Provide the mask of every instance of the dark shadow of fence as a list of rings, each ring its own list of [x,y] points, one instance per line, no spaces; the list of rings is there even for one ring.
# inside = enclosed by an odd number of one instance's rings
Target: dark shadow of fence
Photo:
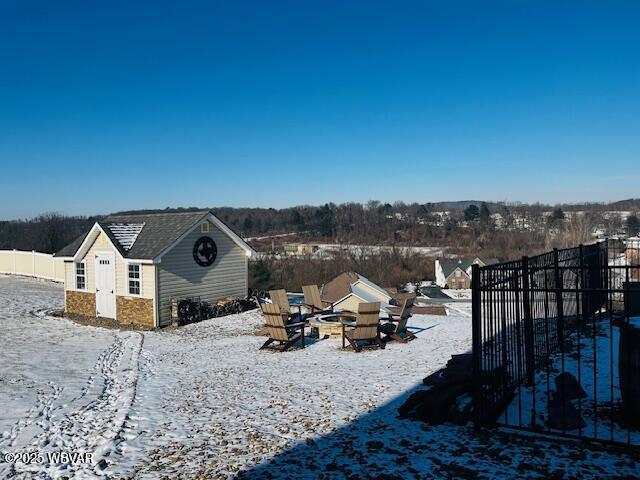
[[[607,465],[615,463],[620,476],[629,475],[640,467],[639,459],[620,453],[599,451],[596,460],[576,443],[551,443],[547,440],[528,436],[514,435],[495,430],[474,431],[471,425],[461,426],[445,424],[436,426],[417,421],[398,419],[398,409],[411,394],[426,387],[417,385],[376,409],[368,412],[327,435],[299,442],[282,451],[272,459],[239,473],[236,478],[246,480],[255,479],[366,479],[485,478],[565,478],[565,472],[570,470],[593,478],[605,474]]]

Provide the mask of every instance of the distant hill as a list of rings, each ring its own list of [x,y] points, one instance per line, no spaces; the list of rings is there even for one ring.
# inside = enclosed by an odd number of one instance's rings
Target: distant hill
[[[632,199],[622,200],[610,203],[607,205],[613,210],[640,210],[640,198],[636,199]]]
[[[432,204],[435,211],[460,210],[464,210],[470,205],[479,205],[484,201],[478,200],[462,200],[460,201],[453,201],[437,202]],[[491,201],[486,203],[492,203]]]
[[[190,212],[203,210],[207,210],[207,208],[189,207],[179,207],[173,208],[167,207],[163,209],[149,209],[129,210],[119,211],[111,213],[110,215],[132,215],[136,214],[141,215],[145,214],[166,213],[171,213]]]
[[[482,200],[461,200],[455,201],[416,203],[370,201],[365,204],[355,202],[340,204],[329,203],[317,206],[305,205],[283,208],[185,207],[119,211],[118,214],[185,212],[210,209],[228,225],[242,236],[255,237],[283,234],[296,234],[298,241],[324,241],[381,245],[404,244],[459,247],[465,243],[481,242],[491,245],[496,243],[495,233],[490,230],[491,225],[470,225],[465,221],[463,211],[471,204],[480,206]],[[0,221],[0,249],[18,249],[54,252],[88,230],[95,220],[104,217],[68,217],[59,213],[48,213],[29,220]],[[539,203],[531,204],[486,201],[490,213],[500,213],[506,221],[515,222],[514,218],[526,216],[529,231],[536,230],[539,236],[538,243],[546,242],[544,236],[548,226],[544,213],[556,207]],[[640,199],[632,198],[609,203],[558,204],[563,211],[586,211],[592,213],[590,221],[601,226],[605,223],[601,212],[609,210],[640,212]],[[452,212],[445,220],[433,213],[442,211]],[[624,227],[620,224],[610,227],[618,232]],[[519,247],[523,240],[517,240]]]

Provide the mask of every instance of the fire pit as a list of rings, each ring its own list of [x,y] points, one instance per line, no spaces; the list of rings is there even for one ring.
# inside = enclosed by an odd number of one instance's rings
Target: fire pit
[[[340,339],[342,334],[342,328],[341,321],[355,321],[355,314],[352,314],[344,312],[337,312],[332,314],[320,315],[309,320],[309,326],[316,330],[318,334],[318,338],[324,338],[328,337],[334,339]]]

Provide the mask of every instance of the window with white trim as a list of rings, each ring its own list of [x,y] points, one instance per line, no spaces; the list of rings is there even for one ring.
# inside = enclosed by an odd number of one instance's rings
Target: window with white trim
[[[86,290],[86,264],[83,260],[82,262],[75,262],[75,270],[76,290]]]
[[[201,233],[209,233],[209,223],[210,222],[206,221],[205,222],[201,224]]]
[[[134,263],[128,263],[128,291],[129,295],[141,295],[141,265]]]

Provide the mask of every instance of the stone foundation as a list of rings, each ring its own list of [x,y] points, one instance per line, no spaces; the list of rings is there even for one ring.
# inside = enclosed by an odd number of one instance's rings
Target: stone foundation
[[[96,313],[96,306],[95,293],[69,290],[65,291],[66,307],[66,312],[82,316],[95,317]]]
[[[135,324],[142,325],[146,327],[154,328],[154,308],[152,299],[134,297],[116,296],[116,315],[118,323],[123,324]]]

